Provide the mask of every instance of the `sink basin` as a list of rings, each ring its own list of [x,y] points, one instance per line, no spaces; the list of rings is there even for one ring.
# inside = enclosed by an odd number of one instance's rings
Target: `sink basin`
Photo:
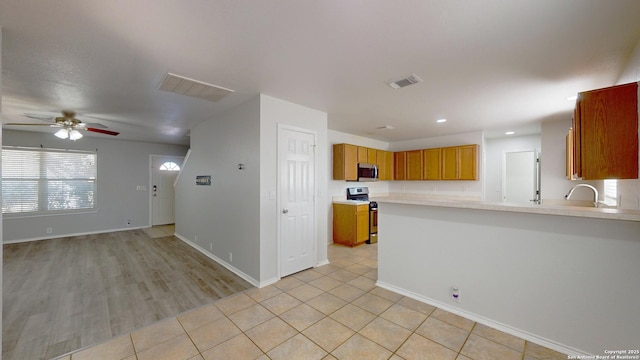
[[[541,205],[545,206],[558,207],[563,207],[567,206],[576,207],[594,207],[593,201],[589,200],[576,200],[554,199],[544,199]],[[598,208],[617,208],[614,206],[610,206],[599,200],[598,204]]]

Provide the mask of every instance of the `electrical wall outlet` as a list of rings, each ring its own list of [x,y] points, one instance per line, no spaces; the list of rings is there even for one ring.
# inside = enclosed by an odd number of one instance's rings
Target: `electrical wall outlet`
[[[229,262],[232,262],[233,260],[232,256],[232,252],[229,252]]]
[[[451,299],[455,302],[460,303],[461,301],[461,293],[460,289],[456,286],[452,286],[450,289],[450,291]]]
[[[52,227],[47,227],[46,230],[46,234],[52,234]]]
[[[127,221],[127,225],[131,225],[131,221],[129,218]]]

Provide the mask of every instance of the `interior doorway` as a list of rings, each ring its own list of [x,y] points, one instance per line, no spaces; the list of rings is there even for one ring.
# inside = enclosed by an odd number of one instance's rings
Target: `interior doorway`
[[[312,267],[316,264],[316,234],[315,207],[315,144],[316,136],[314,132],[308,130],[279,126],[278,131],[278,142],[279,220],[279,251],[280,273],[281,277]]]
[[[537,150],[530,151],[508,152],[504,155],[503,168],[503,202],[520,203],[539,203],[540,199],[540,158]]]
[[[174,183],[176,178],[180,171],[180,167],[184,158],[176,156],[171,156],[151,155],[150,166],[151,170],[150,193],[151,226],[172,224],[175,222],[174,207],[175,200]]]

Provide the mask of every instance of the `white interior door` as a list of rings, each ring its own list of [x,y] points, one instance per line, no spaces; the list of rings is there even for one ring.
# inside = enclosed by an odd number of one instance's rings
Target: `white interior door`
[[[284,276],[315,266],[315,236],[316,232],[315,211],[315,160],[315,134],[283,127],[279,127],[278,134],[279,205],[280,227],[280,277]]]
[[[510,152],[505,154],[504,166],[503,197],[504,202],[529,203],[536,199],[538,188],[537,179],[538,175],[537,170],[537,160],[538,156],[536,151],[524,151],[520,152]]]
[[[182,163],[183,157],[158,156],[152,155],[151,160],[151,226],[159,225],[172,224],[175,222],[174,209],[175,196],[174,189],[174,182],[179,172],[179,165]],[[174,166],[178,166],[177,170]]]

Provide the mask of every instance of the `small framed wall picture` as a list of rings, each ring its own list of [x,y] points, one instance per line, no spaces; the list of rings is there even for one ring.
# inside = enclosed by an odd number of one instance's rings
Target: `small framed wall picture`
[[[211,186],[211,175],[197,175],[196,178],[196,185],[207,186]]]

